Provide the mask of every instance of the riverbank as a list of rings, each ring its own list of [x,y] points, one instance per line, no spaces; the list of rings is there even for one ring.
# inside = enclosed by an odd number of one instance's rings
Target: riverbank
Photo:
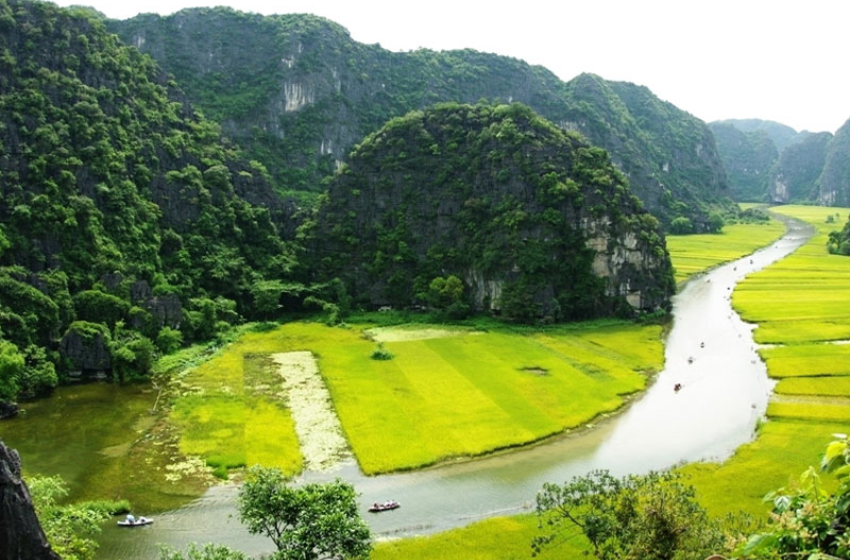
[[[750,441],[758,419],[767,407],[768,382],[764,367],[751,349],[750,329],[729,309],[730,288],[748,272],[783,256],[790,248],[781,243],[741,263],[719,267],[698,282],[689,283],[673,304],[676,311],[666,353],[667,365],[650,389],[625,412],[599,424],[596,428],[518,451],[406,473],[366,477],[353,465],[328,475],[306,473],[304,481],[320,481],[339,476],[355,485],[364,511],[371,502],[394,498],[405,505],[391,514],[367,516],[374,534],[379,541],[405,536],[440,533],[422,540],[405,539],[378,547],[391,546],[400,551],[410,542],[427,558],[428,542],[458,542],[446,529],[471,524],[492,516],[529,512],[535,495],[544,482],[564,480],[596,468],[608,468],[619,474],[669,467],[679,462],[728,457],[742,442]],[[216,540],[253,554],[268,552],[268,542],[249,535],[240,527],[221,526],[220,519],[234,511],[235,489],[221,488],[211,492],[190,507],[162,515],[169,527],[155,535],[104,533],[104,558],[123,557],[148,558],[157,541],[180,547],[190,540],[205,541],[205,527],[216,525]],[[470,540],[466,545],[476,550],[476,527],[487,542],[498,542],[499,521],[485,521],[463,530]],[[465,556],[463,549],[450,554],[443,549],[432,557]],[[618,350],[623,341],[610,336],[606,344]],[[683,382],[684,389],[677,393],[671,389],[676,382]],[[482,335],[453,337],[464,340],[482,339]],[[633,344],[632,351],[645,351],[640,344]],[[415,341],[427,345],[440,338]],[[606,349],[606,345],[596,342],[590,347]],[[520,529],[513,525],[512,533],[515,537]],[[592,374],[604,377],[604,369]],[[563,331],[575,333],[576,326]],[[517,550],[525,549],[526,539]]]

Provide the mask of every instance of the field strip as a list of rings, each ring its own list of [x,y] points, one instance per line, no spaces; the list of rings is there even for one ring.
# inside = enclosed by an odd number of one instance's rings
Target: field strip
[[[411,328],[397,327],[379,327],[370,329],[365,332],[376,342],[400,342],[426,340],[451,337],[464,336],[484,333],[462,329],[421,328],[419,327]]]
[[[307,351],[294,352],[273,354],[272,359],[279,367],[278,372],[281,376],[288,406],[291,412],[304,460],[305,469],[316,472],[328,471],[338,467],[342,460],[351,455],[338,418],[333,407],[330,395],[319,372],[316,360],[312,353]]]
[[[850,406],[850,398],[843,396],[819,395],[779,394],[774,394],[771,400],[772,403],[783,404],[830,405],[835,405]]]

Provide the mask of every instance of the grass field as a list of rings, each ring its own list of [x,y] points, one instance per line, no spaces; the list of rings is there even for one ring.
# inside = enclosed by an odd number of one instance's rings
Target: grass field
[[[625,396],[645,388],[646,373],[661,369],[663,357],[660,327],[625,324],[592,325],[526,334],[506,331],[476,332],[457,330],[438,336],[411,336],[411,328],[400,327],[398,336],[385,337],[384,347],[395,356],[391,361],[376,361],[369,358],[376,344],[362,328],[333,328],[315,323],[290,323],[269,332],[246,334],[216,357],[195,369],[184,381],[188,390],[175,402],[172,417],[182,432],[180,447],[186,454],[201,454],[215,467],[230,467],[259,462],[298,471],[300,459],[292,425],[285,407],[266,394],[258,394],[257,387],[267,387],[263,372],[246,366],[254,358],[269,353],[305,350],[315,353],[347,438],[364,472],[371,474],[419,467],[457,456],[472,456],[503,448],[527,443],[585,424],[598,415],[621,407]],[[262,458],[256,455],[257,438],[267,447]]]
[[[430,536],[390,541],[377,544],[370,557],[371,560],[421,560],[452,559],[477,560],[528,560],[531,556],[531,539],[540,533],[535,515],[520,515],[520,516],[496,518],[482,521],[467,527]],[[536,557],[544,560],[582,557],[587,542],[580,535],[543,551]]]
[[[841,226],[843,219],[830,227],[825,223],[826,215],[837,212],[846,217],[847,209],[822,209],[807,207],[785,207],[776,210],[818,225],[821,233],[794,255],[745,280],[735,292],[734,301],[740,312],[760,321],[756,336],[789,346],[762,350],[772,376],[783,375],[776,390],[782,396],[770,405],[768,421],[762,424],[754,441],[738,449],[734,456],[722,464],[708,463],[691,464],[680,468],[695,487],[704,506],[716,516],[744,510],[759,519],[767,519],[768,505],[761,500],[767,492],[793,483],[809,465],[817,465],[821,454],[834,433],[847,432],[850,418],[846,404],[850,391],[850,377],[844,364],[848,347],[819,343],[825,340],[847,339],[850,331],[850,295],[842,288],[850,274],[850,258],[826,255],[825,237],[830,230]],[[528,544],[537,533],[535,518],[521,517],[491,520],[431,537],[379,544],[373,556],[382,560],[401,558],[428,559],[463,557],[487,559],[528,557]],[[677,239],[673,238],[671,255],[680,274],[689,267],[707,268],[727,259],[719,257],[713,262],[688,257],[688,251],[697,251],[698,241],[685,238],[685,244],[676,247]],[[578,558],[581,554],[581,541],[571,539],[559,551],[561,558]],[[703,254],[723,255],[727,247],[720,249],[704,246]],[[780,227],[776,233],[753,246],[764,245],[779,235]],[[705,236],[706,242],[723,240],[721,236]],[[764,277],[770,278],[774,288],[767,291]],[[727,253],[731,259],[747,252]]]
[[[743,508],[753,512],[764,512],[764,505],[757,500],[768,491],[786,484],[810,464],[816,464],[832,433],[846,433],[850,419],[850,369],[847,365],[850,346],[824,342],[847,339],[850,328],[850,291],[846,287],[850,272],[850,258],[831,255],[826,252],[826,239],[829,231],[842,227],[849,209],[788,206],[773,209],[773,211],[804,220],[816,228],[816,235],[803,247],[785,259],[749,277],[738,286],[733,295],[733,305],[746,320],[759,323],[754,335],[757,342],[781,345],[761,349],[760,353],[766,362],[769,375],[780,380],[767,412],[768,422],[763,425],[756,441],[738,450],[734,457],[722,465],[695,465],[684,468],[693,474],[705,504],[718,514]],[[827,216],[839,214],[832,225],[826,222]]]
[[[785,227],[781,222],[773,220],[765,224],[737,224],[725,226],[721,234],[667,235],[667,246],[675,270],[677,283],[685,280],[694,274],[702,272],[720,264],[742,257],[772,242],[784,233]]]

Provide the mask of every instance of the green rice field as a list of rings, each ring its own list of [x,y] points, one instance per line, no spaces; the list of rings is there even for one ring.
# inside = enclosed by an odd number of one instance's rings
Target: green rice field
[[[667,235],[667,246],[676,273],[675,278],[678,284],[693,275],[705,271],[718,265],[747,255],[781,237],[785,229],[784,224],[772,219],[768,224],[737,224],[725,226],[721,234],[679,235]]]
[[[198,367],[184,380],[187,390],[174,404],[172,418],[181,430],[180,448],[184,453],[203,455],[212,466],[228,468],[258,462],[296,471],[301,467],[297,441],[286,407],[251,388],[270,386],[268,368],[250,367],[251,361],[273,353],[308,350],[315,354],[348,441],[363,471],[368,474],[410,469],[461,456],[473,456],[535,441],[587,423],[599,415],[622,407],[626,396],[645,388],[648,373],[661,369],[663,358],[660,327],[625,324],[594,324],[528,334],[505,331],[484,332],[454,329],[421,338],[415,329],[399,327],[394,337],[383,328],[384,348],[394,355],[393,360],[375,361],[370,356],[376,345],[368,328],[334,328],[315,323],[291,323],[266,333],[248,333],[211,360]],[[255,455],[260,447],[264,456]]]
[[[767,519],[768,505],[761,500],[767,492],[793,483],[809,465],[815,465],[833,433],[847,433],[850,422],[850,372],[846,366],[849,347],[822,342],[850,339],[850,292],[844,289],[850,274],[850,258],[827,255],[825,244],[828,231],[842,227],[848,209],[805,207],[781,207],[774,210],[816,224],[820,233],[794,254],[741,282],[733,295],[736,309],[749,320],[758,322],[756,341],[783,345],[761,350],[771,376],[781,378],[775,390],[779,396],[769,406],[767,420],[760,426],[754,441],[739,448],[734,455],[723,463],[700,463],[680,468],[697,490],[702,504],[715,515],[744,511],[760,519]],[[500,558],[528,558],[528,549],[521,550],[538,533],[534,517],[522,517],[488,520],[466,528],[429,537],[379,544],[372,558],[398,558],[433,559],[449,557]],[[745,254],[759,246],[737,252],[714,246],[724,240],[722,236],[687,236],[707,240],[672,238],[670,251],[680,281],[683,272],[691,274]],[[571,538],[558,551],[560,558],[580,557],[583,543]],[[782,229],[773,222],[774,232],[762,237],[762,246],[779,236]],[[826,224],[826,216],[838,212],[841,218],[833,224]],[[835,484],[826,477],[825,485]]]
[[[535,515],[520,515],[519,516],[488,519],[463,528],[425,537],[418,537],[378,543],[370,556],[370,560],[393,560],[397,559],[414,560],[453,559],[476,560],[526,560],[531,558],[531,539],[540,533]],[[544,560],[570,558],[581,558],[588,545],[581,534],[545,550],[536,557]]]
[[[704,503],[718,514],[745,508],[752,513],[764,512],[764,505],[758,501],[768,491],[787,484],[810,464],[817,464],[819,456],[834,433],[846,433],[850,419],[850,368],[847,364],[850,353],[850,345],[829,343],[850,338],[850,291],[847,286],[850,275],[850,258],[828,254],[825,244],[829,231],[841,228],[848,215],[848,209],[799,206],[784,206],[772,211],[803,220],[815,227],[816,233],[809,242],[787,258],[751,275],[738,285],[733,295],[733,305],[746,321],[758,323],[754,335],[756,342],[772,345],[758,350],[766,362],[769,375],[779,380],[767,412],[767,419],[754,442],[739,449],[733,458],[721,465],[692,465],[684,469],[694,475]],[[834,216],[834,223],[826,223],[829,215]]]

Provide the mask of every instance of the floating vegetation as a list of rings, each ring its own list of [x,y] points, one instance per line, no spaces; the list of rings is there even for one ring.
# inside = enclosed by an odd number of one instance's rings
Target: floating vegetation
[[[337,467],[343,458],[350,456],[347,443],[342,434],[342,428],[335,412],[331,398],[312,353],[304,351],[278,354],[272,356],[273,361],[278,365],[278,372],[282,380],[286,397],[298,437],[305,468],[314,471],[327,471]]]

